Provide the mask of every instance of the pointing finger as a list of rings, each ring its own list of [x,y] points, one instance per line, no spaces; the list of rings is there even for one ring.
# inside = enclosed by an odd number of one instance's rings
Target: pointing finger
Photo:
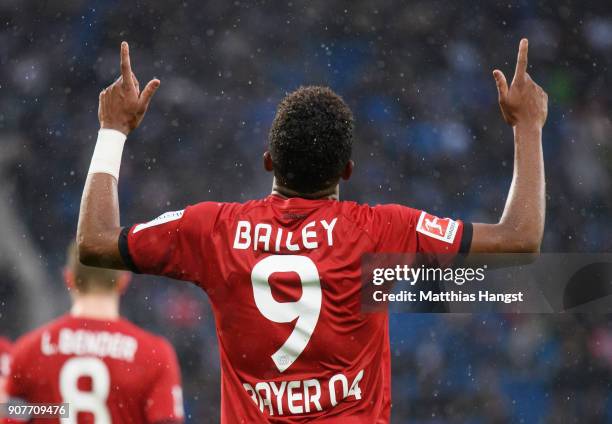
[[[527,70],[528,58],[527,60],[528,54],[528,40],[524,37],[520,42],[517,60],[515,74],[515,78],[519,78],[521,80],[524,78]]]
[[[121,44],[121,64],[122,84],[125,89],[129,89],[133,88],[133,84],[131,75],[132,75],[130,60],[128,43],[124,41]]]

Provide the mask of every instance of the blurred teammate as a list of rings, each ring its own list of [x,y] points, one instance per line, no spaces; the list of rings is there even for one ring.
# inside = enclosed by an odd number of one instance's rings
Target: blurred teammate
[[[69,403],[71,417],[61,423],[183,423],[182,400],[179,368],[174,350],[166,340],[144,331],[119,316],[119,299],[130,278],[128,273],[89,267],[80,264],[76,256],[76,247],[73,243],[68,250],[68,259],[64,275],[74,303],[70,313],[22,337],[15,343],[12,353],[11,371],[7,383],[7,392],[10,397],[30,403]],[[49,419],[35,419],[29,422],[52,423]]]
[[[527,40],[521,41],[514,79],[510,89],[501,71],[494,71],[503,118],[514,127],[515,147],[514,177],[503,215],[497,224],[473,224],[435,216],[400,205],[370,206],[339,200],[339,180],[350,178],[352,171],[353,116],[345,102],[328,88],[308,86],[288,95],[280,104],[269,135],[269,150],[263,155],[264,168],[274,174],[271,196],[243,203],[203,202],[179,211],[167,212],[152,221],[122,228],[119,219],[117,185],[121,155],[126,135],[140,124],[160,80],[151,80],[141,92],[131,68],[127,43],[121,44],[121,78],[100,93],[99,108],[100,131],[82,198],[78,238],[80,259],[88,264],[162,275],[194,282],[207,292],[213,307],[219,340],[222,377],[222,419],[223,423],[300,422],[380,423],[390,421],[390,362],[387,314],[360,314],[360,260],[364,253],[387,252],[420,252],[438,257],[470,252],[538,252],[542,238],[545,206],[541,131],[547,115],[547,96],[527,75]]]

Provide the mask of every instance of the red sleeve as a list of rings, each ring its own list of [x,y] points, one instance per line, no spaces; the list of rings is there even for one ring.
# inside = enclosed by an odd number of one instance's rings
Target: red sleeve
[[[26,372],[27,366],[24,364],[25,360],[25,351],[21,348],[20,344],[15,344],[11,352],[10,364],[9,366],[8,373],[5,385],[6,395],[10,398],[25,398],[27,394],[27,389]]]
[[[14,344],[10,352],[10,360],[8,374],[5,383],[5,393],[7,397],[6,401],[27,401],[31,393],[31,389],[29,385],[28,370],[33,361],[29,353],[29,349],[33,336],[28,334]],[[11,418],[5,418],[4,421],[0,421],[4,424],[21,424],[26,422],[26,420]]]
[[[159,359],[154,365],[157,369],[156,376],[152,384],[147,400],[145,413],[149,423],[169,422],[176,423],[182,423],[184,418],[182,390],[181,383],[180,370],[174,350],[168,342],[164,340],[158,345],[161,347]]]
[[[420,253],[424,254],[440,263],[448,263],[451,258],[458,253],[465,253],[469,252],[472,236],[472,225],[459,220],[455,220],[448,218],[440,218],[422,211],[394,204],[373,207],[374,215],[373,223],[375,232],[378,236],[378,252],[399,253]]]
[[[124,228],[119,239],[119,248],[124,262],[133,272],[167,276],[176,279],[192,281],[200,281],[203,273],[203,266],[206,261],[206,253],[203,248],[209,239],[221,204],[213,202],[204,202],[179,211],[166,212],[151,221]]]

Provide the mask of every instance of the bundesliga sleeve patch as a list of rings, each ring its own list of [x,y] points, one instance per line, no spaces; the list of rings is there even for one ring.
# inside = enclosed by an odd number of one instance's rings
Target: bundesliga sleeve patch
[[[144,229],[179,219],[183,216],[184,210],[180,210],[178,211],[173,211],[167,212],[150,221],[146,223],[139,224],[134,227],[133,233],[136,233]]]
[[[417,224],[416,231],[418,232],[441,241],[451,244],[453,243],[457,232],[458,224],[457,222],[448,218],[442,219],[422,211]]]

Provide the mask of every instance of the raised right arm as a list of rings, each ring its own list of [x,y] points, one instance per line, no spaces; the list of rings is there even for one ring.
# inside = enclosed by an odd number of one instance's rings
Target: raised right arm
[[[500,71],[495,69],[494,74],[498,90],[500,107],[505,121],[513,127],[514,135],[514,161],[513,178],[503,213],[498,223],[494,224],[473,223],[473,234],[470,253],[535,253],[539,252],[543,234],[545,215],[545,178],[542,145],[542,128],[547,118],[547,94],[530,77],[527,72],[527,60],[528,42],[524,38],[520,44],[514,79],[509,89],[504,74]]]

